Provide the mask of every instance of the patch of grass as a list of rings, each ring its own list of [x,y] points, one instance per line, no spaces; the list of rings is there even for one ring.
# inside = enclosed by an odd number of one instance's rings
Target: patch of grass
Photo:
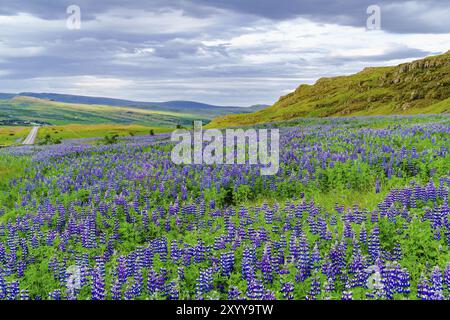
[[[102,124],[96,125],[90,125],[70,124],[72,125],[58,126],[48,126],[40,128],[38,132],[38,137],[45,137],[46,135],[50,135],[54,138],[63,140],[67,139],[90,138],[102,138],[105,136],[113,136],[148,135],[152,132],[156,134],[169,132],[174,130],[170,128],[158,127],[152,127],[137,125]]]
[[[2,154],[0,157],[0,193],[4,193],[9,192],[9,182],[11,179],[19,177],[23,175],[26,167],[30,160],[29,158],[25,157],[19,157],[6,155]],[[0,196],[0,200],[2,199]]]
[[[24,139],[28,134],[31,129],[30,127],[2,126],[0,126],[0,146],[9,146],[18,143]]]

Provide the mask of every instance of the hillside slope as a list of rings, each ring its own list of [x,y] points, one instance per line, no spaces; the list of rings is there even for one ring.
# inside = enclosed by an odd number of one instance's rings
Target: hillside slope
[[[173,127],[178,124],[188,125],[198,117],[191,114],[126,107],[100,105],[65,103],[40,99],[38,98],[17,96],[7,100],[0,100],[0,121],[4,122],[17,120],[26,122],[27,121],[54,125],[77,124],[136,124],[152,126]],[[201,119],[206,121],[205,117]]]
[[[393,67],[381,67],[367,68],[354,75],[320,79],[313,85],[302,84],[294,92],[282,97],[271,107],[249,114],[228,115],[214,119],[208,127],[218,127],[235,126],[287,120],[304,117],[326,117],[371,115],[449,113],[450,107],[450,51],[442,55],[434,56]]]
[[[246,108],[234,107],[222,107],[188,101],[180,101],[162,102],[157,105],[151,102],[140,102],[105,98],[43,93],[0,94],[0,125],[10,125],[35,123],[59,125],[68,124],[99,124],[103,123],[128,124],[138,124],[150,126],[174,127],[179,124],[190,126],[193,120],[200,120],[207,123],[215,117],[232,113],[251,113],[263,108],[258,106]]]
[[[24,96],[65,103],[79,104],[102,105],[125,107],[129,107],[159,111],[165,111],[186,113],[204,115],[208,115],[211,119],[216,116],[238,113],[254,112],[268,106],[261,105],[257,105],[249,107],[225,106],[220,106],[192,101],[174,101],[158,102],[136,101],[112,98],[102,97],[88,96],[65,94],[50,93],[22,92],[17,94],[5,93],[0,93],[0,99],[9,99],[16,97]]]

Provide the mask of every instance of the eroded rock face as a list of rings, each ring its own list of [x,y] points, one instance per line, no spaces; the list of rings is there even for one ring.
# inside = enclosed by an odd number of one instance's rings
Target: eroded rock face
[[[400,74],[409,72],[415,70],[423,70],[433,68],[441,67],[450,66],[450,58],[444,55],[442,58],[428,59],[414,61],[414,62],[403,64],[397,67],[397,74]]]

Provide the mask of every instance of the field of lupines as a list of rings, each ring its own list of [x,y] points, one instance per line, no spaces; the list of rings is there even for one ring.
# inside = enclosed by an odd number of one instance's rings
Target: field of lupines
[[[242,165],[207,166],[203,165],[181,166],[171,163],[170,152],[173,146],[166,135],[131,137],[112,145],[96,145],[83,140],[72,140],[59,145],[2,149],[0,153],[3,162],[12,165],[19,163],[24,170],[2,182],[0,197],[0,299],[373,299],[450,299],[450,211],[448,201],[450,186],[450,118],[446,116],[409,117],[308,120],[297,123],[288,123],[281,129],[280,150],[280,171],[275,176],[261,176],[258,166]]]

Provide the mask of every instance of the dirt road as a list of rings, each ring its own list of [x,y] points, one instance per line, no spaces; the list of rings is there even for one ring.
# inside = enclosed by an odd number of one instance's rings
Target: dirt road
[[[39,127],[33,127],[26,139],[21,143],[24,145],[33,145],[37,136],[37,134]]]

